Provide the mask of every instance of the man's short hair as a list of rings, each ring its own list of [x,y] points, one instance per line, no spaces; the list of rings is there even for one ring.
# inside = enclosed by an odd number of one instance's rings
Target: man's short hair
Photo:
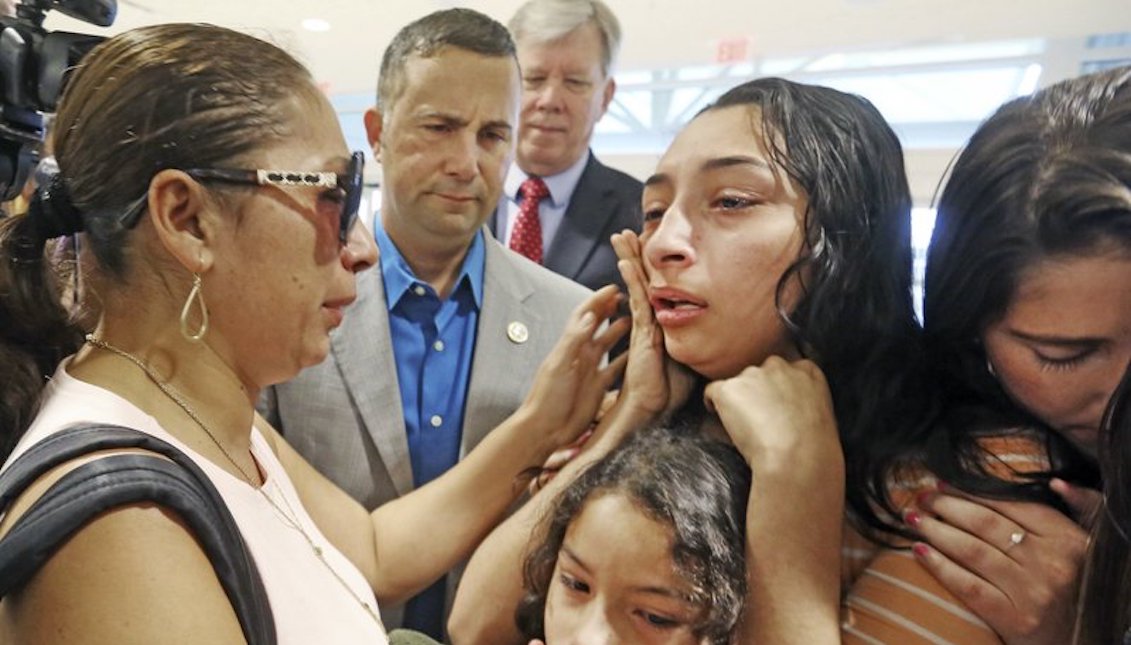
[[[383,54],[378,80],[377,107],[384,114],[388,114],[404,89],[404,70],[406,62],[412,57],[430,58],[446,47],[453,47],[488,56],[509,57],[515,60],[515,44],[506,28],[495,20],[477,11],[465,8],[452,8],[431,13],[407,25],[397,33]]]
[[[609,7],[600,0],[530,0],[519,8],[507,25],[516,40],[528,39],[535,43],[550,43],[560,39],[586,24],[592,23],[598,28],[602,41],[602,73],[607,77],[612,73],[621,43],[621,28],[618,20]]]

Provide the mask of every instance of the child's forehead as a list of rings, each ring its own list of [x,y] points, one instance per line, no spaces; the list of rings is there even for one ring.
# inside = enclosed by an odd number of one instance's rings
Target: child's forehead
[[[671,526],[652,517],[637,500],[620,491],[613,491],[589,497],[568,525],[562,548],[567,557],[589,568],[622,568],[635,564],[646,565],[658,572],[675,572],[673,557],[674,533]]]

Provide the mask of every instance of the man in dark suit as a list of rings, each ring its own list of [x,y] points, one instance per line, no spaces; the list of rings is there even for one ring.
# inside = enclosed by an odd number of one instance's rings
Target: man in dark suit
[[[604,115],[617,89],[611,72],[620,42],[620,23],[601,0],[531,0],[520,7],[508,25],[515,40],[522,74],[523,90],[516,157],[504,183],[503,197],[491,223],[493,233],[511,248],[554,271],[592,289],[621,281],[616,265],[617,259],[609,241],[610,235],[627,228],[639,231],[641,225],[640,202],[642,183],[599,162],[588,146],[596,123]]]

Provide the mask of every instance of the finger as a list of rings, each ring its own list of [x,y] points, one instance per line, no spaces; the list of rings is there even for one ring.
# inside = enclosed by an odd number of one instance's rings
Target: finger
[[[635,234],[630,230],[627,229],[611,236],[611,241],[614,251],[619,259],[630,260],[636,260],[639,256],[638,249],[638,245]]]
[[[622,376],[626,368],[628,360],[628,353],[623,353],[618,356],[601,370],[598,376],[598,380],[602,393],[602,399],[598,405],[604,405],[606,396],[609,391]]]
[[[951,495],[936,494],[920,496],[917,501],[920,507],[937,515],[937,519],[924,514],[922,525],[914,526],[936,547],[952,558],[969,567],[975,567],[982,563],[988,566],[1003,564],[1002,556],[1009,560],[1016,560],[1023,551],[1016,548],[1015,535],[1027,536],[1028,530],[996,510],[977,501]]]
[[[726,410],[725,399],[728,389],[727,387],[729,380],[725,379],[710,382],[705,388],[703,396],[705,405],[709,412],[716,415],[723,415]]]
[[[1102,495],[1099,491],[1082,486],[1077,486],[1059,478],[1053,478],[1048,487],[1062,499],[1072,512],[1075,519],[1089,526],[1094,518],[1102,501]]]
[[[594,426],[592,425],[574,440],[570,445],[570,447],[583,448],[593,434],[594,432]]]
[[[621,298],[620,290],[616,285],[610,284],[600,288],[589,299],[584,306],[588,305],[589,310],[593,311],[602,321],[611,318],[616,314],[619,302]]]
[[[608,413],[610,409],[614,406],[619,396],[619,392],[610,391],[605,394],[598,410],[597,417],[598,420]],[[614,363],[620,358],[619,356],[612,362]],[[627,356],[627,354],[621,354],[621,356]],[[627,357],[625,361],[627,364]]]
[[[554,349],[543,363],[548,364],[572,363],[574,358],[585,344],[591,340],[599,322],[594,312],[590,310],[579,309],[574,312],[574,317],[567,325]]]
[[[591,339],[580,346],[576,346],[570,354],[570,369],[590,373],[601,370],[609,352],[629,331],[631,327],[631,322],[625,319],[618,319],[597,330]]]
[[[905,523],[920,534],[925,542],[952,561],[985,580],[1001,580],[1017,572],[1019,565],[1009,557],[1007,545],[1012,545],[1007,532],[999,538],[1004,542],[1000,547],[995,543],[989,542],[946,521],[912,509],[904,514]]]
[[[628,334],[632,326],[632,322],[624,317],[613,321],[596,333],[593,338],[593,346],[598,357],[603,356],[625,336]]]
[[[574,309],[571,315],[571,321],[566,327],[559,342],[558,351],[566,356],[576,356],[582,345],[592,339],[601,322],[606,319],[614,311],[618,290],[615,285],[609,285],[598,290],[585,301]]]
[[[622,259],[617,262],[617,267],[628,290],[630,308],[635,316],[640,305],[648,305],[646,289],[647,280],[638,262],[628,259]],[[642,311],[639,313],[647,313]]]
[[[628,353],[622,353],[616,357],[604,367],[604,371],[614,374],[613,380],[623,372],[628,362],[629,358]],[[615,404],[616,398],[616,393],[609,392],[613,395],[610,399],[607,395],[602,401],[601,405],[603,409]]]
[[[966,605],[974,613],[980,616],[990,615],[1013,610],[1009,597],[996,587],[951,560],[947,556],[928,545],[920,542],[913,545],[912,551],[916,560],[952,594]]]
[[[632,230],[625,230],[625,237],[628,241],[633,253],[639,264],[643,267],[643,252],[642,247],[643,243],[638,233]]]
[[[632,338],[636,347],[655,348],[662,340],[662,336],[657,332],[653,311],[646,292],[646,282],[640,267],[622,259],[618,264],[618,268],[625,282],[629,295],[629,306],[632,322]]]
[[[827,387],[827,380],[823,371],[814,361],[807,359],[801,359],[791,363],[791,365],[811,377],[820,384]]]
[[[543,465],[543,470],[559,470],[571,461],[580,451],[580,447],[571,447],[557,450],[548,457]]]
[[[530,483],[530,494],[532,495],[537,493],[545,487],[553,478],[556,474],[556,471],[546,470],[542,470],[534,480]]]
[[[932,496],[931,499],[941,499],[962,500],[975,507],[986,509],[1010,522],[1009,532],[1019,528],[1035,535],[1047,535],[1062,531],[1074,522],[1054,507],[1038,502],[990,499],[969,494],[947,484],[940,482],[937,486],[940,492],[937,496]],[[975,530],[968,523],[965,527],[986,538],[985,530]],[[983,519],[985,515],[975,514],[973,519]],[[997,531],[1002,529],[991,525],[990,529]],[[960,513],[967,507],[957,506]],[[972,517],[965,514],[961,517]]]

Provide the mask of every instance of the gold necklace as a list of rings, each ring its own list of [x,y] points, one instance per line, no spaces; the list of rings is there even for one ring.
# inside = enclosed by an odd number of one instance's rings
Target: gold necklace
[[[187,414],[204,432],[229,462],[244,478],[248,484],[262,496],[279,515],[287,526],[297,531],[306,541],[318,560],[375,621],[383,633],[384,627],[375,608],[355,593],[353,589],[325,559],[324,551],[303,529],[294,511],[277,483],[273,483],[277,490],[281,501],[286,505],[290,515],[246,472],[223,446],[216,435],[174,387],[160,378],[147,363],[136,356],[91,334],[86,334],[86,342],[95,348],[109,352],[127,360],[135,365],[171,400]]]

